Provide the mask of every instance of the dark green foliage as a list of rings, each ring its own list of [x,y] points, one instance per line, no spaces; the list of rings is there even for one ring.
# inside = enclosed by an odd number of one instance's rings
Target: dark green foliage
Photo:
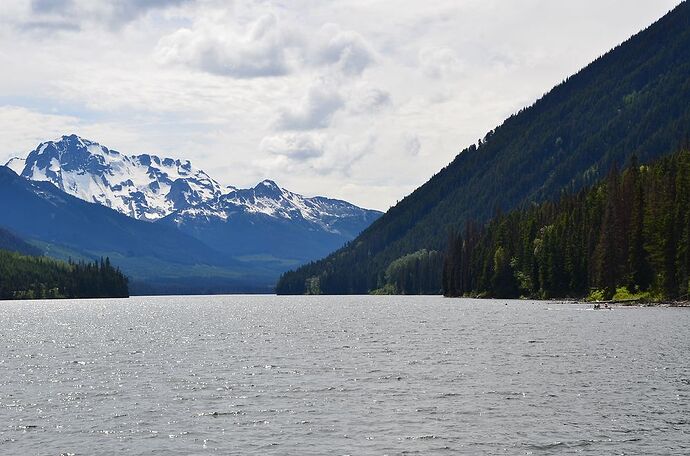
[[[436,251],[421,250],[412,254],[406,255],[392,262],[386,269],[384,289],[396,294],[439,294],[441,290],[441,276],[439,273],[442,267],[443,261],[443,255]]]
[[[278,284],[277,292],[282,294],[303,293],[307,277],[321,277],[321,291],[328,294],[364,293],[382,286],[386,269],[392,261],[419,250],[442,250],[453,227],[462,226],[469,220],[487,221],[498,210],[507,211],[527,203],[549,200],[564,190],[575,191],[599,181],[614,163],[625,164],[636,154],[644,163],[679,148],[690,128],[690,4],[685,2],[654,25],[613,50],[555,88],[532,106],[511,117],[484,138],[478,147],[473,145],[463,151],[446,167],[381,217],[357,238],[326,258],[285,274]],[[561,233],[545,233],[542,254],[547,261],[581,272],[582,265],[573,263],[567,252],[552,251],[549,239]],[[557,287],[568,278],[553,271],[542,278],[546,287]],[[599,249],[600,261],[611,261],[605,245],[590,247]],[[601,233],[572,233],[586,240]],[[576,277],[582,287],[584,278]],[[500,274],[492,279],[502,281]]]
[[[0,250],[0,299],[24,299],[128,297],[128,280],[119,270],[111,265],[108,258],[99,262],[88,263],[80,262],[64,262],[43,257],[27,256],[12,252]]]
[[[664,299],[686,298],[690,290],[690,152],[683,151],[664,158],[649,166],[640,167],[635,156],[630,165],[622,174],[615,166],[604,182],[588,189],[562,196],[559,201],[533,205],[496,217],[483,230],[470,223],[464,234],[451,237],[444,266],[443,281],[444,294],[449,296],[478,295],[511,298],[524,297],[585,297],[594,289],[601,290],[604,298],[610,299],[621,286],[633,293],[650,291],[653,296]]]

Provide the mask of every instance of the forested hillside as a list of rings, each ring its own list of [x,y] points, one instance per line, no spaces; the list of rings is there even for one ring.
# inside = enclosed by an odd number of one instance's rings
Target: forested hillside
[[[285,274],[277,286],[277,293],[306,293],[310,285],[318,284],[318,292],[327,294],[364,293],[386,286],[386,271],[395,260],[422,250],[444,250],[449,233],[469,220],[486,221],[499,210],[507,211],[527,202],[539,202],[555,198],[564,190],[575,191],[600,180],[614,163],[627,163],[634,154],[644,163],[678,149],[690,132],[690,3],[684,2],[654,25],[619,46],[555,88],[532,106],[511,117],[475,145],[464,150],[445,168],[390,210],[357,238],[326,258]],[[422,291],[435,294],[437,283]]]
[[[0,250],[0,299],[26,299],[128,297],[128,280],[118,269],[111,266],[109,259],[102,260],[94,263],[83,263],[64,262],[43,257],[27,256],[4,250]]]
[[[690,152],[684,151],[665,158],[649,166],[639,166],[635,157],[623,174],[614,167],[603,183],[578,193],[564,196],[557,202],[549,202],[499,216],[491,221],[485,229],[471,222],[450,241],[443,276],[444,293],[449,296],[476,295],[511,298],[525,296],[542,298],[555,297],[584,297],[591,293],[601,299],[610,299],[617,293],[627,296],[643,296],[653,299],[682,299],[688,296],[690,284]]]

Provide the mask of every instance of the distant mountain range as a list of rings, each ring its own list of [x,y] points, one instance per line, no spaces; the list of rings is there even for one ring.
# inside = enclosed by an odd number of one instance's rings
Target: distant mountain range
[[[402,200],[345,247],[323,259],[285,275],[276,289],[280,293],[319,292],[329,294],[364,293],[387,286],[389,268],[419,257],[414,253],[444,250],[450,235],[472,220],[482,223],[498,212],[558,197],[565,190],[577,190],[597,182],[613,165],[624,166],[634,154],[642,163],[673,152],[690,142],[690,5],[686,0],[656,23],[611,51],[556,87],[533,105],[512,116],[474,145],[467,148],[422,186]],[[440,293],[440,269],[433,273],[423,272],[438,279],[424,281],[430,285],[422,292]],[[417,278],[413,273],[409,280],[413,282]]]
[[[42,143],[25,158],[12,158],[0,171],[0,224],[56,257],[73,256],[91,258],[107,255],[133,279],[133,291],[164,292],[201,292],[270,291],[280,273],[286,269],[322,256],[343,245],[382,214],[377,211],[363,209],[346,202],[322,197],[307,198],[284,189],[268,179],[249,189],[223,186],[188,161],[149,155],[126,155],[75,135],[70,135]]]

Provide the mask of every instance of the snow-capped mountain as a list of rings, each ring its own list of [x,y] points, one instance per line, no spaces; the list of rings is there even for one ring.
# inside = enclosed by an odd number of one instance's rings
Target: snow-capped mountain
[[[127,155],[74,135],[42,143],[25,158],[12,158],[5,167],[0,166],[0,202],[7,206],[0,213],[0,224],[8,226],[57,254],[95,258],[105,255],[113,255],[118,265],[147,292],[217,292],[257,290],[268,291],[283,271],[324,256],[352,239],[381,215],[378,211],[366,210],[346,202],[322,197],[305,197],[289,191],[266,179],[248,190],[224,186],[188,161],[147,155]]]
[[[308,198],[280,187],[273,181],[264,180],[253,188],[247,189],[232,189],[211,201],[179,210],[170,216],[171,220],[179,224],[194,219],[231,221],[241,215],[256,216],[262,216],[292,221],[309,223],[327,232],[338,233],[343,230],[337,224],[345,219],[361,219],[371,221],[378,217],[379,212],[366,210],[344,201],[320,197]]]
[[[333,251],[352,239],[381,215],[378,211],[365,210],[346,202],[322,197],[307,198],[279,187],[273,181],[266,180],[251,189],[236,189],[223,195],[216,201],[177,211],[158,222],[175,226],[181,231],[205,242],[222,252],[238,258],[261,258],[272,263],[274,268],[284,268],[291,263],[301,263],[315,259]]]
[[[71,259],[95,260],[107,256],[130,277],[131,290],[135,293],[169,293],[173,292],[192,293],[256,291],[269,292],[279,271],[267,269],[261,265],[238,261],[173,227],[131,218],[103,206],[87,202],[67,194],[48,182],[36,182],[23,179],[7,167],[0,166],[0,226],[9,230],[39,251],[30,254],[42,254],[66,260]]]
[[[144,154],[128,156],[94,142],[73,135],[42,143],[23,160],[15,157],[6,164],[23,177],[35,181],[48,181],[67,193],[87,201],[98,203],[134,218],[146,220],[157,220],[177,210],[217,199],[224,191],[219,184],[202,171],[192,166],[190,162]]]
[[[253,223],[264,223],[270,219],[305,225],[310,231],[322,231],[344,237],[343,241],[349,240],[379,216],[380,212],[363,209],[343,201],[319,197],[308,198],[279,187],[274,181],[266,180],[249,189],[239,189],[232,186],[223,186],[188,161],[151,155],[126,155],[76,135],[71,135],[42,143],[25,158],[13,158],[6,165],[25,178],[34,181],[49,181],[63,191],[83,200],[100,204],[134,218],[149,221],[164,221],[189,229],[190,225],[216,223],[233,223],[241,219],[251,218]]]

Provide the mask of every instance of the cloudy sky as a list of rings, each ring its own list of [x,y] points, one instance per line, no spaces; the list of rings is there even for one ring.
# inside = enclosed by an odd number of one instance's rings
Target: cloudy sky
[[[282,186],[305,195],[327,195],[383,211],[428,179],[463,149],[517,110],[532,103],[555,84],[668,12],[679,0],[236,0],[4,0],[0,1],[0,160],[29,153],[40,141],[73,132],[128,154],[149,153],[189,159],[223,184],[247,187],[269,177]]]

